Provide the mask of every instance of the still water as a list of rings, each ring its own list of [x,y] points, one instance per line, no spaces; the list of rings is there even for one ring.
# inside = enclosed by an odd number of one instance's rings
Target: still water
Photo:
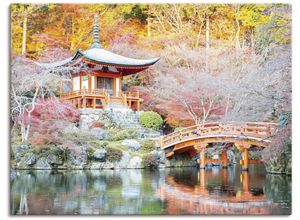
[[[10,206],[12,214],[26,214],[30,215],[41,214],[53,215],[72,214],[82,215],[121,214],[171,214],[255,214],[291,214],[291,178],[287,176],[271,175],[266,174],[262,165],[251,165],[248,173],[241,171],[239,166],[231,167],[225,169],[214,167],[201,171],[196,168],[175,168],[159,170],[108,170],[100,171],[96,170],[80,171],[17,171],[17,177],[11,181],[11,197]]]

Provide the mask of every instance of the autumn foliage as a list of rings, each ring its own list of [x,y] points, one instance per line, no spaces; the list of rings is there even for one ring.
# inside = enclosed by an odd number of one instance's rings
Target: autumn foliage
[[[34,145],[45,145],[53,143],[54,144],[59,144],[63,142],[63,132],[66,127],[71,123],[78,123],[80,115],[78,110],[73,106],[67,102],[55,99],[49,99],[47,100],[38,100],[35,109],[32,114],[31,119],[31,135],[29,138],[29,142]]]

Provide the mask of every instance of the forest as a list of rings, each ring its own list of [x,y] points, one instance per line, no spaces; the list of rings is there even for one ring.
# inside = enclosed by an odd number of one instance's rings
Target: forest
[[[68,104],[58,99],[60,79],[66,78],[72,69],[62,69],[54,71],[40,70],[32,61],[49,62],[62,60],[71,56],[77,49],[86,50],[92,41],[94,15],[99,15],[99,36],[101,45],[109,50],[125,56],[143,59],[155,57],[160,57],[160,62],[142,73],[124,78],[123,90],[133,91],[139,90],[144,101],[142,106],[142,110],[158,112],[163,118],[166,132],[182,127],[214,121],[248,121],[277,122],[281,125],[275,137],[272,151],[266,149],[262,159],[269,161],[275,156],[290,155],[291,147],[291,104],[292,100],[291,73],[291,24],[291,5],[285,4],[11,4],[11,126],[14,140],[35,142],[38,137],[45,137],[45,132],[54,139],[59,135],[56,131],[63,128],[63,121],[78,121],[78,112]]]

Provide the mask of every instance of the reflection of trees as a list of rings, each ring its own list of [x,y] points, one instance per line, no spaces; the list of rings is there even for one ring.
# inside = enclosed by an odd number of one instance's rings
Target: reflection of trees
[[[282,201],[286,201],[287,205],[286,203],[287,212],[290,212],[291,200],[291,177],[287,176],[279,175],[269,175],[269,173],[266,177],[266,182],[264,188],[264,192],[267,198],[273,202],[276,203],[281,203]]]
[[[11,206],[12,214],[105,214],[126,214],[147,213],[151,214],[154,210],[156,214],[161,212],[161,205],[160,200],[153,197],[160,178],[158,172],[152,172],[137,170],[93,170],[91,171],[66,171],[50,172],[46,171],[26,172],[20,172],[17,178],[12,182],[11,189],[11,195],[12,199]]]

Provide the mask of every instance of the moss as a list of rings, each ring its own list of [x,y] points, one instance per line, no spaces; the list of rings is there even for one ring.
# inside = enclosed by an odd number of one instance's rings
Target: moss
[[[110,161],[111,162],[116,162],[121,160],[123,154],[122,151],[116,148],[111,147],[107,147],[106,150],[106,160]]]
[[[97,148],[89,146],[88,148],[87,146],[87,155],[90,160],[92,158],[94,153],[97,149]]]
[[[161,116],[157,113],[152,111],[148,111],[141,114],[139,118],[139,121],[144,127],[149,128],[156,130],[159,130],[161,127],[163,123],[163,120]]]
[[[139,151],[145,153],[143,152],[147,152],[147,153],[152,151],[155,150],[155,141],[147,139],[144,140],[139,141],[140,145],[141,143],[141,147]]]
[[[139,138],[139,132],[134,129],[128,129],[112,128],[107,130],[107,140],[110,141],[117,141],[127,139],[134,139]]]
[[[101,142],[98,138],[91,134],[87,132],[79,132],[77,133],[69,133],[65,135],[65,141],[69,141],[75,144],[75,145],[82,146],[91,146],[96,147],[100,146]]]

